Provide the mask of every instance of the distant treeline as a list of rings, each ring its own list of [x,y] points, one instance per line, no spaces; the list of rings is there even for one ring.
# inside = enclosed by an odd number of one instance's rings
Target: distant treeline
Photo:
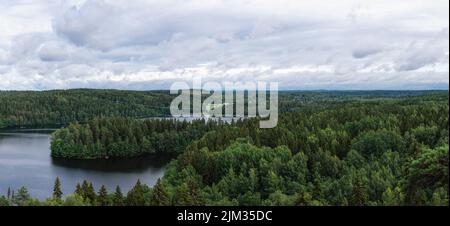
[[[170,96],[168,91],[151,91],[147,92],[131,91],[105,90],[81,90],[66,90],[44,91],[40,92],[34,91],[0,91],[0,128],[13,128],[28,127],[26,128],[59,127],[62,125],[67,125],[72,122],[86,122],[96,117],[105,117],[118,116],[139,118],[159,116],[165,116],[170,114],[169,105],[174,96]]]
[[[133,91],[78,89],[72,90],[34,91],[0,91],[0,128],[34,128],[59,127],[78,122],[83,123],[98,117],[122,117],[141,118],[163,116],[170,116],[170,104],[175,95],[169,95],[169,91]],[[386,99],[408,99],[413,100],[418,97],[439,98],[444,99],[448,97],[448,91],[283,91],[279,93],[280,113],[287,112],[316,109],[325,109],[341,103],[355,100],[372,101]]]

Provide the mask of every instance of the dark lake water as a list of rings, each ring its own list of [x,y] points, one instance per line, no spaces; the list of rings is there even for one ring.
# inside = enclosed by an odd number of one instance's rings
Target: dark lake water
[[[163,176],[164,171],[164,167],[169,161],[169,157],[160,157],[148,156],[134,159],[122,160],[70,160],[52,159],[50,156],[50,134],[48,131],[4,132],[0,132],[0,195],[6,195],[8,187],[16,190],[22,186],[26,186],[32,196],[38,198],[43,199],[51,196],[55,178],[59,176],[62,182],[62,189],[64,194],[72,193],[77,183],[86,179],[92,182],[97,190],[102,185],[106,185],[109,191],[113,191],[118,184],[121,187],[123,192],[127,192],[135,183],[139,179],[144,183],[150,185],[154,185],[157,179]]]

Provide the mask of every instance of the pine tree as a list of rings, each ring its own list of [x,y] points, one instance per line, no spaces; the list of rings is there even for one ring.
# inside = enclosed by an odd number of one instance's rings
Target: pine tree
[[[59,177],[57,177],[54,184],[53,193],[53,198],[59,200],[61,200],[62,196],[63,192],[62,194],[61,187],[61,183]]]
[[[141,180],[138,180],[134,187],[128,192],[126,200],[126,204],[130,206],[144,206],[145,202],[144,195],[143,187],[140,181]]]
[[[109,204],[108,194],[107,189],[104,185],[102,185],[98,193],[98,195],[97,199],[98,205],[103,206],[108,206]]]
[[[123,193],[122,194],[121,190],[119,186],[116,186],[116,188],[113,198],[113,205],[116,206],[123,206],[125,205]]]
[[[152,197],[151,201],[152,205],[159,206],[166,206],[170,205],[170,200],[167,191],[164,186],[160,179],[159,178],[154,188]]]

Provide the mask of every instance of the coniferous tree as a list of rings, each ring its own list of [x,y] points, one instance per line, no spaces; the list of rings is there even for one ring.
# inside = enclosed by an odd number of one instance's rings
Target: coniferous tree
[[[86,180],[84,180],[81,187],[82,192],[82,196],[84,199],[86,201],[94,205],[96,200],[96,193],[92,183],[91,183]]]
[[[31,199],[31,197],[26,187],[22,187],[16,192],[18,193],[14,195],[13,202],[18,205],[22,205],[25,202]]]
[[[125,204],[125,200],[122,192],[119,186],[116,186],[116,188],[115,192],[113,196],[113,205],[116,206],[124,206]]]
[[[162,179],[158,179],[158,180],[155,186],[154,185],[153,193],[151,201],[151,204],[157,206],[166,206],[170,205],[170,201],[167,190],[161,180]]]
[[[7,194],[7,199],[10,200],[11,198],[11,189],[12,188],[8,187]]]
[[[95,204],[96,202],[96,200],[97,196],[94,188],[92,183],[90,182],[88,185],[88,187],[86,193],[87,198],[91,201],[91,204]]]
[[[133,188],[128,192],[126,200],[126,204],[129,206],[143,206],[145,205],[145,201],[143,187],[140,181],[141,180],[138,180]]]
[[[354,182],[352,192],[352,196],[350,200],[350,205],[355,206],[363,206],[367,205],[368,197],[368,196],[365,185],[360,177],[357,177]]]
[[[84,192],[80,184],[81,183],[77,183],[74,193],[79,196],[83,198],[85,197]]]
[[[98,205],[103,206],[108,206],[109,204],[108,194],[106,186],[102,185],[98,193],[97,200]]]
[[[192,201],[192,205],[197,206],[199,206],[204,205],[204,201],[202,196],[201,193],[200,186],[197,181],[193,178],[187,181],[187,185],[189,192],[190,197]]]
[[[61,200],[62,196],[63,192],[62,194],[61,187],[61,182],[59,178],[60,177],[57,177],[54,184],[53,193],[53,198],[59,200]]]
[[[86,201],[88,198],[88,196],[87,196],[89,188],[89,182],[87,180],[83,180],[81,187],[81,195]]]
[[[182,184],[177,186],[175,193],[174,201],[176,206],[190,206],[194,203],[191,196],[190,197],[189,189],[186,183],[184,183]]]

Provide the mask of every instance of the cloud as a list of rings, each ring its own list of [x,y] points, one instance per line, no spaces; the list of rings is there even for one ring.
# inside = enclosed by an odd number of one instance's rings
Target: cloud
[[[200,75],[209,80],[262,80],[279,81],[282,88],[325,89],[384,88],[433,88],[448,85],[448,39],[448,1],[439,0],[431,2],[423,0],[397,1],[364,1],[360,0],[326,1],[319,2],[287,0],[213,0],[209,1],[191,0],[137,0],[132,2],[123,0],[79,0],[38,2],[26,0],[0,2],[0,28],[6,32],[0,38],[0,89],[44,89],[84,87],[105,88],[150,89],[168,87],[174,81]]]
[[[383,50],[371,47],[365,47],[367,48],[362,47],[364,48],[355,49],[352,54],[354,58],[361,59],[365,58],[369,56],[380,52],[381,51]]]
[[[48,62],[55,61],[63,61],[67,59],[68,57],[68,53],[66,47],[62,44],[61,44],[54,42],[48,42],[50,43],[45,43],[41,45],[37,51],[38,51],[38,55],[40,60],[43,61],[50,61]]]
[[[408,47],[408,51],[403,52],[402,56],[399,60],[398,64],[398,70],[403,71],[413,71],[424,67],[428,65],[433,65],[445,60],[448,55],[449,44],[448,41],[448,29],[442,31],[442,33],[434,38],[426,41],[416,41],[411,43]]]

